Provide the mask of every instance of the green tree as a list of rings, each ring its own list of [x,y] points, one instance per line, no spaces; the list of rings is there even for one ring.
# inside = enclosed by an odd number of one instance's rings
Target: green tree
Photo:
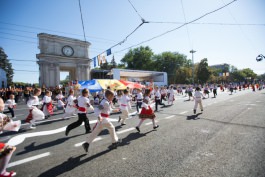
[[[133,49],[129,49],[131,50],[127,53],[125,55],[121,60],[121,62],[125,65],[127,69],[144,70],[153,70],[152,65],[152,59],[153,53],[151,49],[148,46],[146,47],[141,46],[141,47]]]
[[[246,77],[251,77],[251,79],[256,79],[257,78],[257,74],[255,73],[254,72],[254,71],[249,68],[244,68],[246,69],[242,69],[242,71]]]
[[[113,56],[113,57],[110,63],[111,67],[112,68],[116,68],[117,66],[117,64],[115,60],[114,55]]]
[[[177,53],[178,52],[163,52],[162,54],[154,55],[153,59],[152,68],[154,68],[153,70],[165,72],[167,72],[168,76],[168,79],[169,83],[181,83],[177,81],[182,81],[183,76],[180,75],[186,73],[187,74],[186,70],[179,69],[187,65],[188,62],[185,55]],[[176,71],[181,70],[178,72]]]
[[[1,46],[0,49],[0,68],[1,68],[6,72],[7,82],[8,85],[12,85],[13,78],[14,72],[13,67],[12,69],[12,64],[9,62],[8,57],[4,51],[4,50]]]
[[[199,82],[203,84],[207,82],[210,77],[211,73],[209,68],[208,66],[208,62],[207,58],[203,58],[205,59],[202,59],[198,65],[198,69],[196,74]]]

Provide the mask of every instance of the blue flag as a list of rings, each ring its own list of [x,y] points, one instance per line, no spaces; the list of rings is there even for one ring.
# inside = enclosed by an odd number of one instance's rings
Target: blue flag
[[[107,55],[107,56],[111,55],[111,48],[106,51]]]
[[[94,67],[96,67],[96,57],[94,57],[93,60],[94,63]]]

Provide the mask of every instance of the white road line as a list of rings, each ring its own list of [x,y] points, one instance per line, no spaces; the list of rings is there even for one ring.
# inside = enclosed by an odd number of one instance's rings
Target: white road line
[[[87,141],[83,141],[83,142],[78,143],[73,146],[78,147],[83,146],[81,145]],[[94,142],[104,139],[102,137],[98,137],[94,139],[93,142]]]
[[[136,129],[133,127],[131,128],[130,128],[120,131],[115,132],[118,134],[120,134],[125,133]]]
[[[171,116],[166,117],[163,119],[170,119],[176,116],[173,115]]]
[[[180,113],[178,114],[184,114],[188,112],[189,111],[184,111]]]
[[[27,138],[33,137],[40,136],[50,135],[62,132],[64,132],[66,128],[66,126],[62,127],[57,129],[44,131],[30,133],[26,133],[24,134],[18,135],[10,139],[7,143],[8,145],[17,146],[17,145],[22,143]],[[96,121],[98,120],[93,120],[89,122],[92,124],[98,122]],[[109,120],[113,122],[117,121],[117,119],[113,119],[109,118]]]
[[[51,152],[47,152],[42,154],[41,154],[27,158],[26,158],[22,160],[16,161],[8,164],[7,168],[8,168],[19,165],[29,162],[35,160],[45,157],[46,157],[52,154],[49,153]]]
[[[149,123],[145,123],[145,125],[150,125],[154,122],[147,122]],[[154,121],[157,123],[159,121]]]

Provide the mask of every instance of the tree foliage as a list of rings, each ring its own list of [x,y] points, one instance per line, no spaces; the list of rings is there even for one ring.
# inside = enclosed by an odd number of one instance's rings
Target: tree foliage
[[[7,79],[7,83],[8,85],[12,85],[13,78],[14,72],[13,68],[12,67],[12,63],[9,62],[8,57],[4,51],[4,50],[1,46],[0,48],[0,68],[2,68],[6,73]]]
[[[209,79],[211,74],[211,72],[208,66],[208,62],[207,58],[203,58],[205,59],[202,59],[198,65],[198,69],[196,75],[197,73],[198,82],[204,84],[202,83],[206,83]]]

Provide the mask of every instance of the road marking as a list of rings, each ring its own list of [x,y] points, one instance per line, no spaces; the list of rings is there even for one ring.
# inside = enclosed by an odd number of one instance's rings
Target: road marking
[[[115,132],[118,134],[120,134],[125,133],[133,130],[137,130],[133,127],[131,128],[130,128],[120,131]]]
[[[145,125],[150,125],[154,123],[152,122],[147,122],[149,123],[145,123]],[[159,121],[154,121],[157,123]]]
[[[17,145],[22,143],[27,138],[33,137],[40,136],[50,135],[62,132],[64,132],[66,128],[66,126],[62,127],[57,129],[44,131],[29,133],[27,133],[23,134],[12,137],[7,143],[8,145],[17,146]],[[117,119],[113,119],[109,118],[108,120],[109,120],[113,122],[117,121]],[[98,120],[93,120],[89,122],[92,124],[98,122],[96,121]]]
[[[189,111],[185,111],[180,113],[178,114],[184,114],[188,112]]]
[[[47,152],[42,154],[41,154],[27,158],[26,158],[22,160],[16,161],[8,164],[7,168],[8,168],[19,165],[29,162],[35,160],[45,157],[46,157],[52,154],[49,153],[51,152]]]
[[[163,119],[170,119],[176,116],[173,115],[171,116],[166,117]]]
[[[73,146],[78,147],[83,146],[81,145],[87,141],[83,141],[83,142],[78,143]],[[94,142],[104,139],[102,137],[98,137],[94,139],[93,142]]]

